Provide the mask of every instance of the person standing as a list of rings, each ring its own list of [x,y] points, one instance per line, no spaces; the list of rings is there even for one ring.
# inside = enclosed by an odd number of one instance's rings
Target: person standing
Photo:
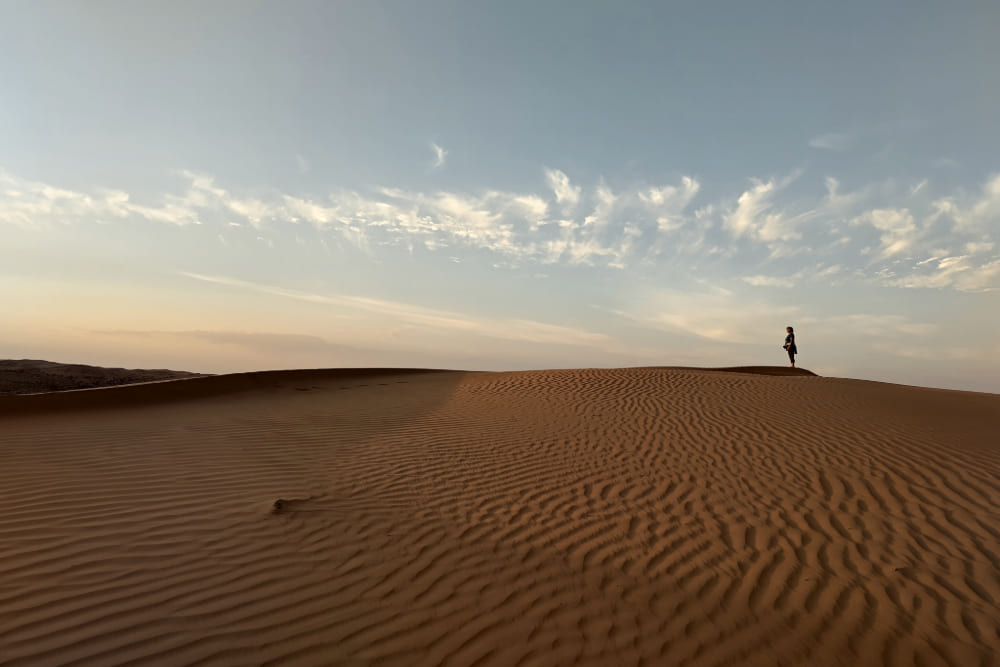
[[[783,348],[787,351],[791,364],[792,369],[795,367],[795,354],[797,354],[797,349],[795,341],[795,336],[793,327],[789,326],[786,329],[786,335]]]

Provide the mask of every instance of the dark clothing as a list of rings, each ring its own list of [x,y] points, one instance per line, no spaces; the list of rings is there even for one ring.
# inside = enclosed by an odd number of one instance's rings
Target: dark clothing
[[[795,355],[797,352],[797,346],[796,348],[794,333],[788,333],[785,338],[784,347],[787,351],[790,361],[794,366],[795,360]]]

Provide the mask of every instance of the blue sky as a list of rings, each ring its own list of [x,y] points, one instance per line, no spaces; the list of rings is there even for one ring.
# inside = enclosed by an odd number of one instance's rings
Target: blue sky
[[[784,325],[796,325],[804,366],[825,374],[1000,392],[1000,131],[999,6],[995,3],[788,3],[404,2],[7,3],[0,38],[0,274],[8,307],[0,337],[2,356],[213,371],[302,366],[395,365],[494,369],[560,366],[781,364]]]

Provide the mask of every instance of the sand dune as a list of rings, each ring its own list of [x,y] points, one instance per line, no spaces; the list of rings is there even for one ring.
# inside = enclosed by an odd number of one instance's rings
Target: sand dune
[[[68,364],[39,360],[12,360],[0,359],[0,395],[9,394],[24,394],[82,389],[187,378],[201,377],[201,374],[161,369],[152,370],[141,369],[108,368],[76,364]]]
[[[217,665],[951,665],[958,667],[1000,664],[1000,397],[813,376],[687,369],[645,368],[491,373],[388,371],[298,371],[236,375],[50,396],[5,397],[0,402],[0,483],[6,503],[0,518],[0,665],[212,664]]]

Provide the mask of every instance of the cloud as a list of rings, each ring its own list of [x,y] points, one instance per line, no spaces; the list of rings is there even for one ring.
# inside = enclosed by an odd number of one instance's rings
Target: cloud
[[[584,225],[594,225],[599,227],[603,227],[609,224],[611,215],[620,198],[605,184],[601,183],[597,188],[595,195],[595,205],[592,213],[584,218]]]
[[[302,354],[329,353],[333,350],[356,352],[358,348],[338,345],[320,337],[311,335],[297,334],[219,330],[182,330],[178,331],[156,330],[97,330],[89,333],[112,336],[126,336],[140,338],[175,338],[195,340],[217,345],[246,347],[257,351],[272,351],[278,348],[286,352],[293,351]]]
[[[753,286],[762,287],[777,287],[789,289],[797,287],[804,281],[812,281],[826,279],[841,272],[843,268],[839,265],[832,265],[824,267],[822,266],[803,269],[793,274],[782,276],[756,275],[743,277],[742,281]]]
[[[299,173],[303,174],[307,173],[311,170],[311,166],[309,162],[305,157],[300,154],[296,153],[295,156],[296,165]]]
[[[866,192],[862,191],[858,191],[851,193],[841,194],[839,181],[835,178],[827,176],[824,181],[827,194],[821,202],[821,208],[826,212],[830,214],[842,214],[856,205],[865,197]]]
[[[199,222],[197,212],[186,204],[185,198],[168,197],[161,206],[143,206],[131,202],[128,194],[122,191],[105,189],[94,195],[56,187],[43,183],[20,178],[0,170],[0,222],[26,227],[36,226],[40,224],[64,224],[85,220],[98,222],[137,216],[152,221],[180,225],[195,224]]]
[[[908,209],[875,209],[855,218],[851,221],[852,225],[868,224],[881,232],[880,238],[881,244],[881,258],[890,257],[911,250],[918,237],[920,231],[912,215]]]
[[[271,205],[256,199],[245,199],[241,200],[231,199],[225,202],[225,206],[232,212],[238,216],[245,219],[255,226],[259,226],[263,220],[276,217],[276,211]]]
[[[906,118],[899,117],[873,124],[854,126],[849,131],[831,132],[818,135],[808,141],[809,147],[823,150],[838,151],[845,151],[862,144],[864,140],[872,140],[880,142],[908,135],[920,129],[924,126],[921,122]]]
[[[434,154],[431,166],[434,168],[440,168],[445,164],[448,153],[448,151],[437,144],[431,141],[430,146]]]
[[[546,169],[545,172],[548,183],[556,197],[558,203],[570,208],[576,205],[580,201],[581,189],[579,186],[572,186],[568,177],[564,172],[556,169]]]
[[[770,199],[775,189],[775,185],[773,181],[764,182],[756,181],[752,189],[746,191],[740,195],[735,209],[727,216],[726,225],[733,235],[738,238],[746,234],[752,234],[760,226],[759,217],[772,206]]]
[[[419,240],[428,249],[442,249],[457,244],[488,250],[500,254],[517,257],[531,253],[530,249],[515,242],[515,227],[526,229],[538,224],[537,214],[544,215],[545,203],[535,197],[495,191],[488,192],[482,195],[448,192],[429,194],[383,189],[382,193],[391,198],[390,202],[367,201],[360,195],[354,194],[356,208],[369,210],[371,214],[358,223],[382,230],[395,242],[408,238]]]
[[[872,346],[883,353],[904,358],[935,362],[948,361],[976,361],[980,363],[1000,359],[1000,349],[991,350],[987,348],[949,345],[907,345],[878,343]]]
[[[971,201],[967,201],[970,197],[954,196],[944,197],[934,202],[934,206],[940,214],[952,219],[957,231],[966,233],[984,230],[995,230],[1000,227],[1000,173],[992,175],[980,189],[980,195]]]
[[[532,222],[535,228],[542,224],[546,224],[546,218],[548,214],[548,203],[540,197],[535,195],[517,195],[510,200],[514,206],[519,207],[528,220]]]
[[[781,287],[788,288],[794,286],[794,277],[767,276],[763,275],[758,275],[754,276],[742,277],[743,281],[753,286]]]
[[[624,311],[615,311],[618,315],[652,328],[685,334],[715,342],[743,344],[759,342],[775,329],[774,321],[788,321],[800,312],[797,306],[778,305],[749,299],[726,290],[714,290],[700,292],[673,290],[659,290],[640,296],[639,303]]]
[[[959,162],[951,158],[946,157],[942,157],[931,161],[931,166],[937,168],[946,168],[951,169],[956,168],[960,166]]]
[[[965,245],[965,252],[970,255],[983,254],[991,251],[996,245],[992,242],[985,241],[987,242],[970,242]]]
[[[638,193],[639,198],[650,212],[656,215],[656,221],[660,230],[666,232],[672,231],[684,225],[688,218],[686,211],[700,189],[700,184],[695,179],[685,176],[682,180],[680,186],[663,186],[658,188],[654,187]]]
[[[865,313],[831,316],[803,316],[799,321],[817,331],[826,332],[847,332],[852,335],[875,338],[886,337],[928,337],[938,332],[939,328],[936,324],[916,322],[904,316],[895,314],[882,314],[876,315]]]
[[[851,133],[843,132],[833,132],[819,135],[810,139],[808,143],[809,147],[819,149],[835,151],[844,151],[850,148],[854,140]]]
[[[607,335],[565,326],[523,319],[472,318],[459,313],[377,298],[349,295],[331,295],[319,294],[252,282],[230,277],[184,272],[180,272],[182,276],[203,282],[323,305],[331,305],[339,308],[365,312],[386,317],[398,324],[404,324],[438,330],[456,331],[494,338],[534,343],[585,346],[598,346],[612,341]]]
[[[739,196],[735,208],[731,208],[725,218],[724,225],[736,239],[745,237],[767,243],[782,242],[796,240],[802,237],[801,233],[797,228],[798,224],[812,215],[812,211],[798,215],[790,215],[775,208],[774,197],[799,175],[795,174],[780,182],[773,180],[764,181],[752,179],[753,186]]]
[[[314,335],[263,331],[205,330],[139,330],[117,329],[90,331],[91,337],[98,337],[109,341],[119,349],[148,349],[150,355],[164,355],[174,350],[186,357],[203,357],[203,363],[223,372],[242,371],[249,369],[260,370],[260,360],[265,359],[270,368],[303,368],[404,367],[418,365],[426,367],[443,367],[455,362],[454,356],[446,362],[440,355],[430,356],[383,341],[378,349],[336,342]]]
[[[762,287],[778,287],[788,289],[796,287],[803,281],[825,279],[840,273],[843,268],[839,265],[833,265],[803,269],[793,274],[781,276],[758,275],[742,277],[742,281],[753,286]]]
[[[757,287],[781,285],[790,276],[813,280],[819,267],[841,265],[838,282],[865,281],[893,287],[940,286],[962,290],[991,289],[1000,218],[1000,175],[991,175],[977,191],[936,192],[932,182],[923,180],[917,197],[906,187],[888,182],[867,184],[845,193],[837,179],[829,175],[823,182],[825,194],[795,195],[789,186],[801,176],[798,172],[781,179],[753,180],[737,197],[723,196],[694,208],[703,186],[693,177],[683,176],[675,183],[610,187],[603,179],[589,189],[574,185],[565,173],[549,168],[539,190],[413,191],[384,186],[365,191],[335,189],[327,192],[290,194],[272,190],[237,192],[222,186],[210,175],[188,170],[174,172],[183,184],[176,190],[140,203],[123,190],[104,188],[85,193],[0,172],[0,222],[38,230],[73,224],[101,223],[136,224],[145,222],[206,229],[213,237],[225,230],[224,240],[232,243],[240,233],[263,238],[279,248],[286,239],[299,247],[315,242],[330,252],[359,252],[375,260],[390,246],[441,254],[442,260],[468,250],[492,254],[487,263],[510,268],[527,264],[606,267],[619,270],[642,267],[681,274],[712,267],[722,275]],[[905,258],[918,257],[968,257],[956,266],[937,268],[901,263]],[[303,240],[302,225],[315,229],[313,240]],[[767,263],[782,267],[778,271],[754,269]]]
[[[972,292],[1000,290],[1000,260],[977,263],[968,255],[934,258],[917,263],[921,270],[909,275],[886,281],[892,286],[908,288],[926,288],[931,289],[952,288],[962,291]]]

